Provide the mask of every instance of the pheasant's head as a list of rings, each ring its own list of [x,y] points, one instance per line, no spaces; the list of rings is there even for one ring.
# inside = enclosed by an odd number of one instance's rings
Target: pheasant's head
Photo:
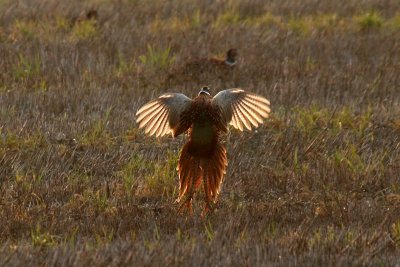
[[[88,11],[87,10],[86,17],[89,20],[97,20],[99,16],[98,13],[99,12],[95,9],[92,9]]]
[[[197,95],[205,94],[209,96],[210,96],[210,88],[207,86],[203,86],[199,92],[199,94]]]
[[[236,58],[238,54],[237,51],[237,49],[232,49],[234,48],[230,49],[227,52],[226,58],[225,62],[230,65],[234,65],[236,62]]]

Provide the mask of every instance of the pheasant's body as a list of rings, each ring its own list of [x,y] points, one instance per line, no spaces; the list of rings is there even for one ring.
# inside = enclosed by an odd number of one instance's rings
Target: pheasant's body
[[[264,98],[246,92],[241,89],[230,89],[222,91],[214,97],[210,96],[208,88],[203,88],[195,99],[191,100],[182,94],[166,94],[142,107],[137,113],[139,126],[145,128],[146,133],[153,134],[159,136],[171,131],[174,137],[188,131],[188,140],[181,150],[177,168],[180,180],[179,201],[186,195],[186,199],[182,206],[191,210],[192,197],[199,186],[203,185],[206,205],[205,210],[209,210],[216,201],[219,193],[228,162],[225,147],[220,142],[221,135],[227,132],[227,126],[229,122],[236,128],[243,131],[243,126],[249,129],[262,123],[262,119],[267,117],[269,112],[269,101]]]
[[[225,130],[221,128],[221,112],[211,104],[212,98],[205,94],[196,97],[190,107],[182,115],[183,124],[191,126],[188,130],[189,139],[182,149],[178,163],[177,170],[181,181],[180,186],[179,199],[187,192],[187,199],[186,203],[190,205],[195,190],[203,183],[206,205],[207,209],[211,208],[211,205],[216,199],[220,190],[220,186],[227,166],[226,148],[219,142],[220,133]]]
[[[200,58],[187,62],[181,66],[177,66],[173,69],[164,82],[170,86],[175,84],[179,84],[189,82],[191,83],[209,79],[212,74],[213,77],[217,77],[222,80],[231,79],[232,77],[233,70],[236,64],[237,50],[235,49],[229,49],[226,54],[226,58],[218,58],[214,57],[208,58]]]
[[[204,146],[209,146],[218,139],[220,129],[218,129],[220,119],[221,115],[218,110],[211,105],[212,98],[207,95],[201,95],[196,97],[193,102],[189,109],[182,114],[182,120],[187,120],[187,124],[191,124],[189,135],[192,142],[197,145]]]

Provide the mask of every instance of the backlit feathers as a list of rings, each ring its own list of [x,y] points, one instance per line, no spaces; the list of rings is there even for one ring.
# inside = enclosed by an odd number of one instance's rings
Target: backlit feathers
[[[258,127],[263,121],[263,119],[268,117],[270,110],[270,102],[265,98],[249,92],[247,92],[239,88],[234,88],[221,91],[212,99],[212,105],[219,107],[222,113],[221,115],[223,120],[226,124],[230,123],[235,128],[243,132],[244,127],[250,130],[254,127]]]
[[[160,136],[167,135],[170,131],[175,138],[176,131],[179,127],[180,119],[182,112],[189,107],[192,102],[192,100],[183,94],[179,93],[168,93],[162,95],[158,98],[146,104],[139,109],[136,114],[137,118],[137,123],[139,123],[139,128],[144,128],[146,134]]]

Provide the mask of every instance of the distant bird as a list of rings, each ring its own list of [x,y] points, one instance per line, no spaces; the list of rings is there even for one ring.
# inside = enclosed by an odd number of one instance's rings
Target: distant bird
[[[84,21],[92,21],[97,22],[99,15],[97,10],[95,9],[91,9],[87,11],[83,11],[77,16],[73,17],[71,21],[71,25],[73,26],[76,24],[82,23]]]
[[[89,20],[97,20],[99,16],[98,13],[99,12],[95,9],[92,9],[86,12],[86,19]]]
[[[236,49],[229,49],[226,54],[226,58],[225,59],[215,58],[211,58],[209,59],[210,63],[216,64],[221,66],[224,67],[233,67],[236,63],[236,58],[238,54]]]
[[[210,77],[218,78],[223,80],[228,78],[234,67],[237,63],[236,59],[238,55],[237,49],[231,48],[226,53],[226,58],[218,58],[214,57],[210,58],[201,58],[190,61],[180,66],[173,68],[168,76],[166,81],[168,85],[178,84],[190,81],[198,83],[205,80],[209,80]]]
[[[249,130],[263,123],[263,119],[268,117],[270,110],[270,102],[265,98],[238,88],[222,90],[212,98],[209,87],[202,87],[196,98],[192,99],[181,93],[166,93],[144,105],[136,112],[139,128],[144,128],[146,134],[160,136],[170,133],[175,137],[185,132],[188,132],[189,139],[180,152],[177,169],[180,181],[178,203],[186,195],[184,202],[180,205],[179,212],[186,208],[192,213],[192,201],[195,191],[202,183],[205,196],[205,204],[204,213],[212,210],[220,191],[223,178],[228,164],[226,150],[220,139],[223,133],[227,133],[229,124],[243,132],[244,127]]]

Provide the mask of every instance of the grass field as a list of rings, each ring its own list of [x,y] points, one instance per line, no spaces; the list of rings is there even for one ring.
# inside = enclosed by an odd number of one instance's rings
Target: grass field
[[[106,0],[88,1],[25,0],[15,1],[0,0],[0,266],[226,266],[400,266],[400,3],[394,0],[288,1],[273,0],[217,1]],[[179,151],[186,137],[157,139],[145,136],[135,123],[135,114],[140,105],[165,92],[181,92],[193,98],[204,83],[216,91],[238,86],[267,97],[271,101],[272,115],[257,131],[241,133],[233,129],[225,139],[228,152],[229,165],[216,211],[205,218],[200,217],[202,199],[199,193],[193,217],[177,214],[178,177],[175,169]],[[212,72],[204,74],[201,83],[197,80],[166,82],[166,77],[187,62],[199,57],[222,56],[230,48],[238,48],[239,62],[230,74],[218,77]],[[98,11],[98,20],[75,19],[92,8]]]

